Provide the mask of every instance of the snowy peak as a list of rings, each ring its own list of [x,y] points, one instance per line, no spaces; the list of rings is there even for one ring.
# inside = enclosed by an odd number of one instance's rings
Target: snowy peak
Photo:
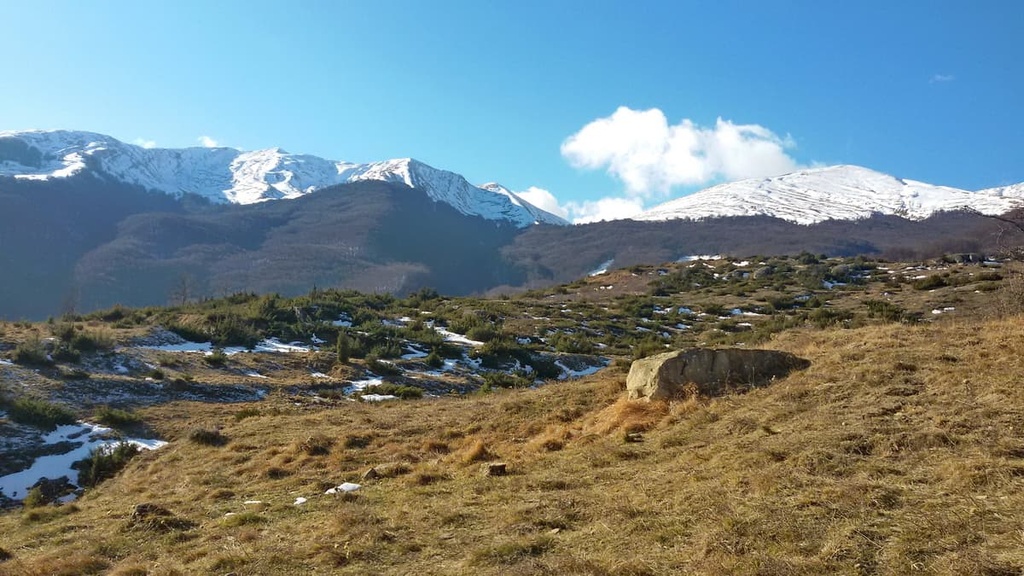
[[[174,149],[146,148],[122,142],[109,136],[88,132],[64,131],[0,131],[0,176],[42,180],[67,177],[89,171],[107,178],[170,194],[195,193],[218,203],[250,204],[265,201],[296,198],[333,185],[370,180],[403,184],[424,192],[435,201],[447,203],[462,213],[496,221],[508,221],[519,227],[526,227],[536,223],[567,224],[564,220],[546,212],[513,195],[475,187],[458,174],[433,168],[419,161],[408,158],[365,164],[332,161],[309,155],[291,154],[280,148],[246,151],[223,147]]]
[[[1018,184],[986,189],[978,191],[977,194],[993,196],[999,198],[1024,199],[1024,183],[1018,183]]]
[[[1021,205],[1024,194],[1005,193],[1001,195],[991,191],[973,192],[903,179],[857,166],[839,165],[822,168],[809,169],[771,178],[756,178],[718,185],[655,207],[632,219],[639,220],[697,219],[730,216],[746,216],[765,215],[803,224],[811,224],[828,220],[855,220],[869,217],[873,214],[895,215],[914,220],[924,219],[938,212],[971,209],[987,214],[1001,214]]]

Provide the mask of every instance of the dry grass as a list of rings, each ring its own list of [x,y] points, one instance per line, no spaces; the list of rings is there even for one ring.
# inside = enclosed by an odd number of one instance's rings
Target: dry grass
[[[297,406],[274,395],[246,418],[234,417],[244,406],[177,402],[138,410],[148,424],[173,442],[159,451],[142,454],[118,477],[89,492],[66,514],[8,513],[0,516],[0,542],[12,558],[0,563],[0,574],[384,573],[393,574],[1020,574],[1024,565],[1024,323],[1019,315],[979,322],[951,321],[921,326],[889,325],[847,330],[796,330],[779,335],[768,345],[811,359],[812,367],[766,388],[741,395],[666,404],[622,401],[622,375],[612,373],[536,389],[388,404],[345,403],[326,407]],[[184,522],[179,530],[131,530],[133,505],[155,502]],[[217,448],[188,441],[193,429],[221,429],[228,443]],[[323,491],[347,480],[364,486],[347,497],[324,496]],[[481,476],[481,462],[506,461],[508,476]],[[247,500],[262,500],[259,511],[243,504]],[[292,505],[297,496],[310,498],[303,506]],[[377,478],[360,479],[373,466]]]

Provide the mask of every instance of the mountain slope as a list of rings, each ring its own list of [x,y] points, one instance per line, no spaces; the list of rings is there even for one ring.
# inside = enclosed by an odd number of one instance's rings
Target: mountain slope
[[[999,198],[1007,198],[1024,200],[1024,182],[1016,184],[1005,186],[986,189],[978,191],[977,194],[991,196]]]
[[[817,169],[810,169],[771,178],[756,178],[718,185],[655,207],[633,218],[640,221],[691,220],[728,216],[770,216],[801,224],[810,224],[831,220],[855,220],[869,217],[873,214],[893,215],[919,221],[941,211],[954,211],[969,208],[985,214],[1002,214],[1022,205],[1024,194],[997,194],[992,191],[972,192],[898,178],[857,166],[841,165]]]
[[[410,158],[367,164],[336,162],[309,155],[290,154],[278,148],[246,152],[228,148],[198,148],[174,149],[142,148],[101,134],[75,131],[0,131],[0,175],[29,180],[46,180],[84,173],[92,173],[123,183],[175,195],[193,193],[217,203],[249,204],[271,200],[297,198],[329,186],[368,180],[403,183],[424,192],[434,201],[447,203],[463,214],[482,217],[494,221],[510,221],[520,228],[540,223],[563,225],[567,222],[534,206],[514,195],[475,187],[458,174],[433,168]]]

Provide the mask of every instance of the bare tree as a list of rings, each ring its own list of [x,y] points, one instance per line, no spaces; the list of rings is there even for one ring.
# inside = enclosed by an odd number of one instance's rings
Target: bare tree
[[[178,278],[169,294],[169,301],[171,305],[183,306],[189,302],[194,296],[195,286],[195,280],[193,276],[187,272],[183,272]]]

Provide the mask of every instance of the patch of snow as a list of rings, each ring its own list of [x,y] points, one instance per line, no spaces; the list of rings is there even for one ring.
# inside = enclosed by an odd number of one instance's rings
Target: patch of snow
[[[350,382],[348,386],[344,389],[343,394],[350,395],[358,391],[362,391],[371,386],[378,386],[383,384],[383,380],[380,378],[367,378],[367,379]]]
[[[336,487],[328,489],[324,494],[329,494],[346,493],[353,492],[360,489],[361,485],[353,483],[348,482],[344,482]]]
[[[284,353],[305,352],[309,352],[315,349],[300,342],[284,343],[275,338],[269,338],[258,343],[252,351],[259,352]]]
[[[595,269],[587,274],[591,277],[606,274],[608,270],[614,263],[614,259],[611,259],[601,264]]]
[[[393,395],[379,394],[365,394],[360,397],[363,401],[372,402],[379,402],[391,400],[395,400],[399,399],[398,397]]]
[[[307,498],[303,497],[296,497],[296,498],[293,505],[295,506],[299,506],[307,502],[308,500]]]
[[[210,353],[213,349],[212,343],[208,342],[203,343],[185,342],[183,343],[145,346],[139,346],[138,349],[172,352],[199,352]]]
[[[13,362],[10,361],[5,359],[0,358],[0,365],[9,366],[13,366]]]
[[[341,316],[339,319],[332,322],[332,325],[336,327],[352,327],[352,319],[346,316]]]
[[[73,485],[78,486],[79,472],[71,467],[74,462],[87,458],[92,450],[112,450],[119,443],[124,442],[132,444],[142,449],[151,450],[163,447],[167,443],[160,440],[135,438],[113,439],[109,437],[112,429],[79,421],[79,423],[60,426],[41,438],[45,444],[71,443],[76,446],[64,453],[38,457],[29,468],[0,478],[0,491],[7,496],[19,500],[24,499],[32,485],[42,478],[57,479],[65,475]]]
[[[317,337],[314,333],[311,338],[311,342],[315,344],[322,344],[326,343],[326,341]]]
[[[462,344],[475,347],[480,347],[484,345],[483,342],[472,340],[463,335],[457,334],[440,327],[434,327],[435,331],[444,337],[446,341]]]
[[[676,262],[689,262],[714,260],[718,260],[722,259],[722,255],[687,255],[689,256],[684,256],[676,260]]]
[[[329,379],[332,377],[328,375],[318,371],[314,371],[312,372],[311,373],[311,377],[315,378],[324,379]]]
[[[250,372],[245,372],[243,373],[245,376],[264,379],[268,378],[268,377],[257,372],[253,371],[248,371]]]
[[[410,360],[424,358],[428,356],[428,353],[415,346],[410,344],[408,347],[409,352],[401,356],[401,359],[406,360]]]
[[[556,360],[554,364],[563,371],[558,377],[558,380],[574,379],[594,374],[604,368],[608,364],[597,366],[591,366],[578,370],[574,370],[564,365],[560,360]]]

